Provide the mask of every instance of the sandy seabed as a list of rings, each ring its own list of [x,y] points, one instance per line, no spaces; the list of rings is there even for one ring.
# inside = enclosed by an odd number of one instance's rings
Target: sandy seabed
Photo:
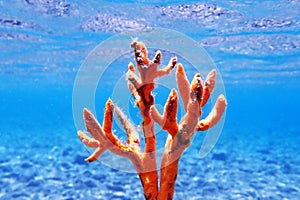
[[[86,163],[84,160],[89,154],[77,138],[75,129],[71,127],[54,131],[45,130],[35,131],[25,131],[24,127],[12,132],[3,130],[0,151],[0,200],[13,199],[63,199],[67,200],[76,199],[143,199],[143,191],[137,174],[123,172],[109,167],[100,162]],[[236,131],[229,131],[225,130],[213,151],[202,160],[198,156],[200,145],[196,140],[203,140],[202,136],[195,138],[191,146],[184,154],[180,161],[178,178],[176,184],[174,199],[271,199],[300,199],[300,157],[297,153],[297,141],[289,139],[291,137],[275,137],[276,133],[268,133],[275,138],[271,141],[258,133],[243,135],[236,128]],[[267,133],[269,130],[261,130],[261,133]]]

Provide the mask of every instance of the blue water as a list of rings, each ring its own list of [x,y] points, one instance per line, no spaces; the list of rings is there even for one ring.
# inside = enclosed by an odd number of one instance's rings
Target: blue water
[[[225,123],[219,140],[210,154],[203,159],[199,159],[199,152],[205,133],[199,133],[181,159],[174,199],[300,199],[300,127],[299,122],[300,104],[300,1],[291,0],[281,1],[183,1],[179,3],[175,1],[114,1],[20,0],[0,1],[0,175],[0,199],[144,199],[138,175],[113,169],[100,162],[89,164],[83,161],[89,154],[78,139],[73,118],[72,103],[73,86],[77,72],[88,55],[98,44],[115,35],[127,31],[135,31],[160,27],[179,31],[201,44],[216,64],[223,80],[228,102]],[[100,119],[103,111],[103,105],[110,93],[110,88],[104,88],[98,87],[96,112]],[[167,94],[162,89],[155,97],[162,95],[165,99]],[[140,122],[138,115],[134,122],[137,126]],[[125,58],[124,63],[128,63],[132,58]],[[168,62],[168,56],[164,56],[164,63]]]

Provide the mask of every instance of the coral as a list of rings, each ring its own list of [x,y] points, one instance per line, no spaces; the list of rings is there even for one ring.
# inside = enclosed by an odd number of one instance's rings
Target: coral
[[[181,156],[185,149],[189,147],[191,139],[196,131],[204,131],[214,126],[220,119],[226,107],[226,98],[222,95],[219,96],[215,105],[209,115],[205,118],[199,121],[199,119],[202,114],[202,108],[206,103],[214,89],[215,83],[216,70],[211,71],[203,83],[198,72],[190,83],[187,78],[182,64],[177,64],[176,77],[178,89],[184,105],[185,114],[179,123],[177,120],[178,100],[178,95],[176,90],[172,89],[165,105],[163,114],[159,113],[155,106],[155,100],[152,92],[155,87],[155,79],[162,76],[169,74],[171,70],[175,68],[177,61],[176,57],[172,58],[167,66],[162,69],[157,69],[161,62],[161,53],[159,50],[151,61],[148,57],[146,46],[141,42],[135,40],[130,44],[134,51],[134,55],[139,76],[136,74],[134,64],[129,62],[127,75],[128,87],[136,101],[136,103],[143,117],[143,121],[142,125],[145,138],[145,147],[143,151],[141,148],[139,135],[136,131],[133,124],[127,118],[120,108],[113,104],[112,100],[108,99],[106,104],[102,127],[88,109],[84,109],[84,118],[87,130],[91,134],[92,138],[87,135],[82,131],[78,131],[78,136],[83,143],[87,146],[96,149],[85,161],[92,162],[98,159],[104,151],[109,150],[118,155],[126,157],[133,163],[140,178],[143,187],[145,199],[172,199],[174,194],[175,184],[178,171],[178,164]],[[162,158],[160,169],[160,185],[158,188],[158,173],[156,155],[156,139],[154,129],[154,123],[158,123],[168,134],[164,152]],[[112,132],[112,122],[114,111],[127,134],[127,140],[125,144]]]

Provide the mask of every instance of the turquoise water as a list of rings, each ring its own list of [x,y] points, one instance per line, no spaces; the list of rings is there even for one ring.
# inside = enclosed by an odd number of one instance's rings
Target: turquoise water
[[[300,193],[300,130],[298,113],[300,113],[299,101],[300,97],[300,1],[289,0],[285,1],[183,1],[179,3],[174,1],[120,1],[14,0],[12,1],[0,1],[0,176],[0,199],[143,199],[142,187],[136,174],[123,172],[112,168],[101,162],[89,164],[83,161],[89,154],[77,137],[72,108],[73,88],[76,75],[85,59],[98,44],[115,35],[127,31],[150,30],[155,27],[160,27],[178,31],[198,42],[209,54],[216,65],[224,83],[228,105],[225,122],[220,138],[211,153],[200,160],[199,152],[205,133],[198,133],[191,146],[181,158],[174,199],[300,199]],[[97,116],[102,117],[103,106],[113,87],[104,87],[99,84],[95,100]],[[122,71],[132,59],[130,55],[115,62],[123,64]],[[167,92],[163,89],[156,91],[156,97],[166,98]],[[136,125],[140,124],[139,117],[134,111],[130,111]],[[166,64],[170,56],[166,54],[163,59]],[[114,79],[114,72],[106,74]]]

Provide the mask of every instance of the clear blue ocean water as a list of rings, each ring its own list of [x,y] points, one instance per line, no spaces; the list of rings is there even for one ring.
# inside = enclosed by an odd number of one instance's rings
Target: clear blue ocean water
[[[124,172],[111,168],[102,162],[88,163],[83,161],[89,154],[77,137],[72,108],[74,83],[77,73],[87,56],[98,44],[115,35],[128,31],[135,31],[159,27],[178,31],[198,42],[208,53],[216,65],[224,83],[228,104],[224,126],[218,141],[210,154],[204,158],[199,158],[199,151],[206,133],[198,133],[191,146],[181,158],[174,199],[300,199],[300,127],[299,123],[300,101],[300,1],[295,0],[245,1],[142,1],[124,1],[34,0],[0,1],[0,200],[17,199],[143,199],[142,187],[137,174]],[[110,95],[112,88],[99,84],[97,90],[95,101],[97,116],[102,117],[104,103]],[[126,72],[127,62],[133,61],[131,55],[116,62],[124,64],[118,73]],[[156,91],[156,98],[165,98],[168,93],[162,89]],[[135,117],[134,122],[137,126],[141,119],[132,111]],[[166,55],[162,58],[166,64],[170,56]],[[113,71],[106,76],[115,77]],[[123,99],[115,99],[119,103]]]

